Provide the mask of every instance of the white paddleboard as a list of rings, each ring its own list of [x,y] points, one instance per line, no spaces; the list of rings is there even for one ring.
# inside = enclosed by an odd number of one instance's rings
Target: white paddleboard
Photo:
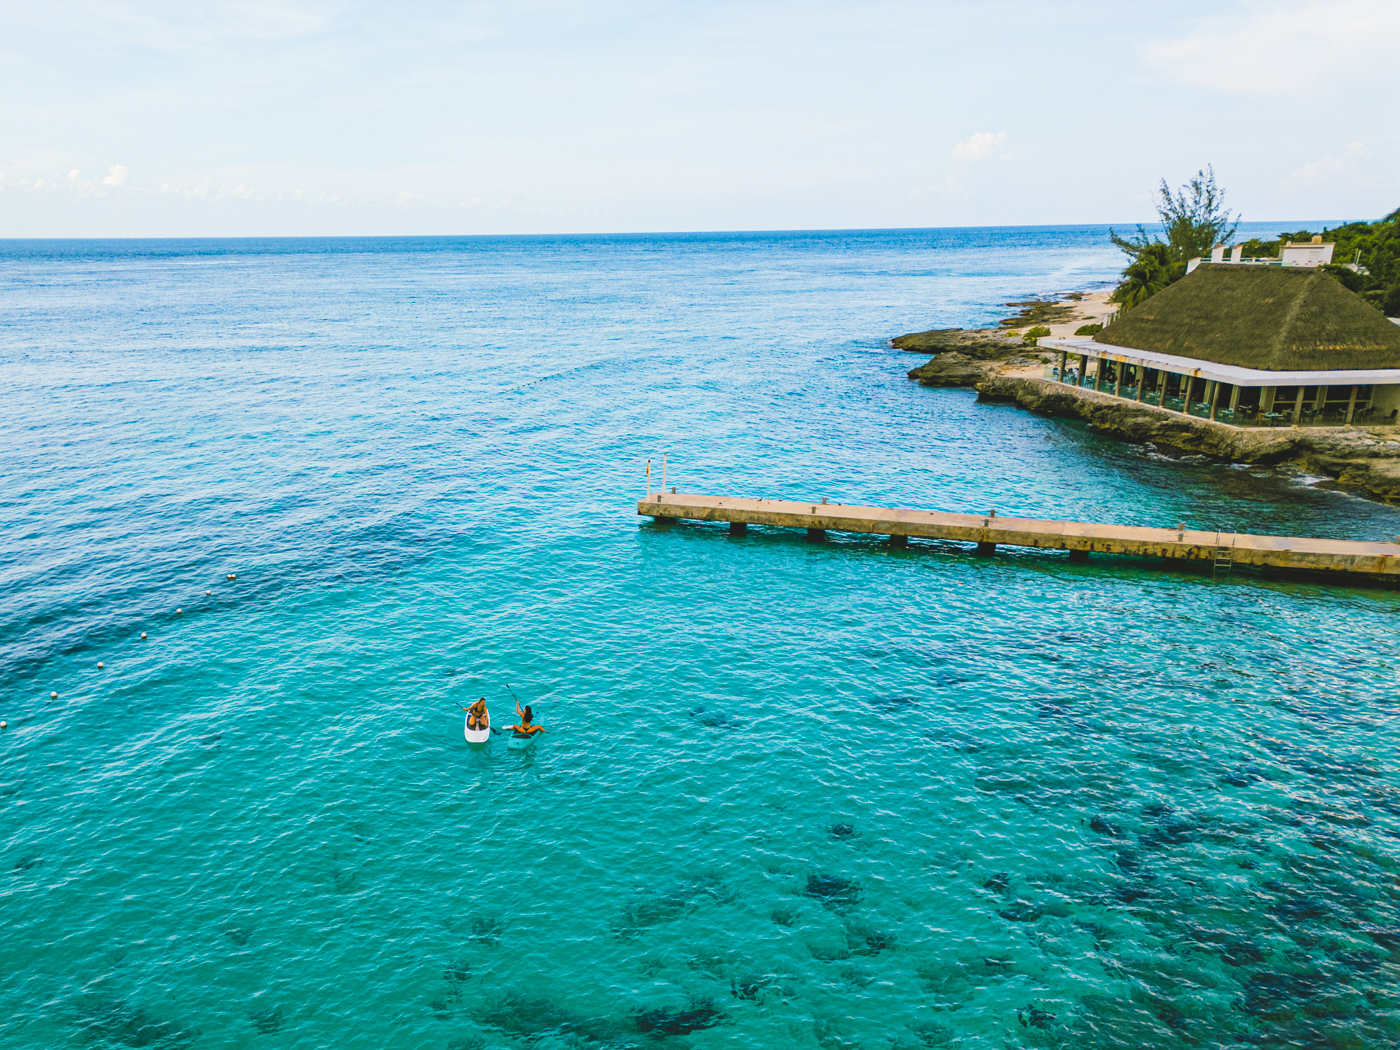
[[[464,734],[466,742],[476,744],[488,742],[491,734],[490,727],[490,717],[488,712],[485,727],[475,730],[470,727],[470,714],[464,724]]]

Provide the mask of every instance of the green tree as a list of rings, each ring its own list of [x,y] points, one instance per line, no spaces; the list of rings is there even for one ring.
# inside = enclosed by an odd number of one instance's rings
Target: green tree
[[[1173,194],[1165,179],[1161,180],[1157,195],[1156,205],[1171,262],[1184,264],[1194,258],[1207,255],[1215,245],[1233,240],[1240,221],[1238,215],[1232,215],[1224,205],[1224,192],[1217,186],[1213,166],[1207,165]],[[1136,237],[1124,238],[1110,230],[1112,242],[1135,259],[1148,244],[1163,243],[1139,224]]]
[[[1224,193],[1217,185],[1213,167],[1208,165],[1174,193],[1163,178],[1156,195],[1156,205],[1165,239],[1151,234],[1140,224],[1135,236],[1123,237],[1110,229],[1110,239],[1133,260],[1123,272],[1124,280],[1115,291],[1112,300],[1130,308],[1184,275],[1190,259],[1207,255],[1215,245],[1232,240],[1238,228],[1240,216],[1231,214],[1224,204]]]
[[[1130,309],[1155,294],[1171,282],[1173,267],[1170,260],[1169,247],[1162,241],[1146,243],[1137,253],[1136,257],[1123,272],[1123,280],[1111,295],[1110,300],[1121,304],[1126,309]]]

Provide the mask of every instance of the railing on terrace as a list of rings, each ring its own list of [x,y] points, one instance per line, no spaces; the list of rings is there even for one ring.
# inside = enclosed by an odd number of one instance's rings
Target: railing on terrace
[[[1285,402],[1276,405],[1275,410],[1265,413],[1252,406],[1232,410],[1222,406],[1217,409],[1215,421],[1241,427],[1271,427],[1292,425],[1293,405]],[[1124,399],[1205,419],[1210,417],[1210,402],[1199,401],[1188,403],[1180,396],[1162,398],[1160,391],[1150,391],[1138,402],[1137,388],[1124,386],[1118,395]],[[1346,425],[1346,405],[1333,404],[1320,409],[1305,408],[1300,415],[1299,425],[1321,427]],[[1351,425],[1396,425],[1400,420],[1400,410],[1383,415],[1374,407],[1359,407],[1355,409]],[[1113,394],[1113,383],[1106,379],[1100,383],[1087,379],[1082,388]],[[1059,369],[1050,364],[1043,369],[1043,379],[1061,381]],[[1067,385],[1077,386],[1077,371],[1068,370]]]

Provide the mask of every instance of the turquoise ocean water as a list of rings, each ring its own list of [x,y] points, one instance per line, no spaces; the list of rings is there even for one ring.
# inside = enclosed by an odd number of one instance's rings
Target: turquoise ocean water
[[[454,1048],[1384,1047],[1400,1045],[1400,792],[1396,763],[1398,594],[1240,576],[1224,583],[1138,565],[1006,552],[990,560],[931,543],[900,553],[866,540],[654,526],[635,518],[648,456],[683,490],[1364,538],[1400,534],[1400,512],[1281,473],[1172,459],[1053,420],[910,384],[891,334],[996,320],[1009,298],[1105,285],[1121,263],[1099,227],[667,236],[329,241],[7,242],[0,245],[0,715],[0,1047]],[[507,684],[538,709],[549,732],[529,751],[465,745],[459,704],[485,694],[500,725],[512,711]]]

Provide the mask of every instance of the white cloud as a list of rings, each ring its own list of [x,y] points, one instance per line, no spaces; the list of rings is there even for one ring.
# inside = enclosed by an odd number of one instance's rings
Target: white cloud
[[[1205,20],[1195,32],[1185,37],[1153,43],[1146,48],[1148,61],[1182,82],[1260,96],[1302,94],[1342,77],[1376,75],[1391,77],[1393,40],[1400,34],[1400,5],[1393,0],[1243,0],[1242,11]]]
[[[128,179],[129,171],[125,166],[118,164],[110,167],[107,176],[102,179],[103,185],[113,187],[121,187],[125,185]]]
[[[975,133],[969,138],[959,142],[951,149],[952,156],[963,161],[986,159],[994,155],[1005,143],[1007,135],[1005,131],[996,133],[986,132]]]
[[[1284,192],[1293,193],[1320,185],[1332,189],[1340,182],[1356,182],[1364,170],[1366,161],[1372,155],[1363,142],[1352,142],[1347,145],[1344,152],[1338,156],[1325,156],[1304,164],[1289,174],[1281,183],[1281,188]]]

